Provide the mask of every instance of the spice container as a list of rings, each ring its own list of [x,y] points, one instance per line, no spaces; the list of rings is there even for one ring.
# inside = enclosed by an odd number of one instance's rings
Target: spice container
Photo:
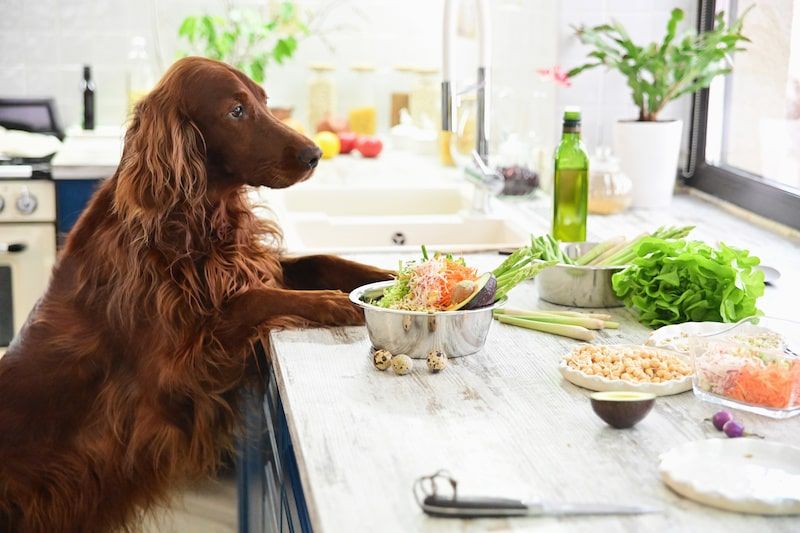
[[[355,105],[350,110],[348,115],[350,128],[354,133],[361,135],[374,135],[376,131],[377,114],[373,84],[372,75],[375,69],[372,65],[360,64],[350,67],[356,74],[355,84],[353,88],[354,98]]]
[[[775,418],[786,418],[800,414],[800,322],[769,317],[747,319],[715,333],[693,336],[688,341],[694,364],[693,390],[696,396],[703,400]]]
[[[405,65],[396,65],[394,69],[403,80],[392,91],[390,97],[390,115],[389,126],[392,127],[401,124],[402,109],[405,109],[408,113],[409,107],[410,93],[408,81],[408,75],[414,71],[413,67]]]
[[[337,96],[335,83],[330,74],[336,68],[329,64],[320,63],[310,65],[310,69],[315,73],[309,83],[309,97],[308,110],[310,131],[314,131],[319,123],[334,115],[336,108]]]
[[[611,214],[623,211],[632,203],[632,180],[621,171],[618,158],[613,157],[609,148],[602,148],[597,150],[595,156],[591,159],[589,180],[588,211],[593,214]]]

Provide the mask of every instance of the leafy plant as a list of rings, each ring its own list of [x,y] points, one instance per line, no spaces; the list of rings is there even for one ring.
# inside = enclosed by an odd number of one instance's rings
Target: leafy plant
[[[737,51],[744,51],[740,43],[750,41],[742,33],[742,25],[748,10],[733,23],[726,25],[724,12],[717,13],[713,30],[697,34],[692,31],[686,32],[681,38],[677,38],[677,27],[684,17],[684,11],[677,8],[672,10],[663,40],[642,46],[635,44],[623,26],[617,22],[591,27],[582,26],[575,28],[576,34],[582,43],[595,48],[588,55],[591,60],[568,71],[567,76],[571,78],[587,70],[601,66],[618,70],[627,80],[635,104],[639,109],[639,121],[656,121],[659,114],[670,101],[707,87],[716,76],[728,74],[732,70],[730,56]]]
[[[254,9],[236,9],[228,2],[225,16],[208,15],[189,16],[184,19],[177,34],[188,41],[193,53],[229,63],[242,71],[258,83],[264,82],[267,67],[272,63],[281,64],[294,54],[300,41],[310,34],[309,19],[298,10],[294,1],[286,0],[280,3],[275,13],[271,16],[265,17],[261,12]]]
[[[758,268],[759,258],[751,255],[746,251],[720,244],[719,248],[714,248],[702,242],[677,239],[646,238],[642,240],[636,251],[636,256],[626,269],[613,275],[612,284],[615,292],[624,302],[626,306],[637,311],[640,322],[651,327],[693,321],[711,321],[734,322],[747,317],[758,315],[757,300],[764,292],[764,273]]]

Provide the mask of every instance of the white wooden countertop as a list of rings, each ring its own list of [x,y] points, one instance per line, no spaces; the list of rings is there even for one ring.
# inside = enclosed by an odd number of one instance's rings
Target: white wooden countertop
[[[317,532],[466,531],[707,531],[798,531],[798,518],[747,516],[708,508],[675,495],[659,480],[658,455],[685,442],[720,436],[705,419],[718,409],[693,397],[692,393],[658,399],[654,411],[632,430],[613,430],[593,414],[585,391],[562,380],[556,366],[575,341],[494,323],[482,353],[454,360],[442,374],[429,374],[422,361],[418,361],[412,374],[401,377],[372,368],[366,328],[286,331],[272,333],[273,360],[313,527]],[[631,235],[667,223],[696,223],[695,238],[746,247],[784,274],[775,287],[768,287],[760,306],[767,314],[798,318],[794,302],[800,294],[800,245],[794,240],[758,228],[696,198],[680,195],[669,213],[634,213],[589,219],[591,238],[606,238],[621,233]],[[414,479],[446,467],[458,480],[462,494],[502,495],[569,502],[587,501],[653,505],[665,508],[664,514],[627,517],[586,517],[464,521],[426,517],[416,505],[411,489]],[[800,442],[800,418],[778,421],[738,412],[747,429],[773,440],[793,444]],[[605,332],[598,343],[642,342],[648,332],[623,307],[610,311],[622,322],[619,330]],[[545,207],[536,203],[522,207],[533,233],[546,232],[550,221]],[[530,282],[512,291],[510,306],[554,307],[539,301]],[[468,259],[480,269],[493,268],[502,257],[484,253]],[[396,265],[398,255],[384,254],[356,258],[384,266]]]

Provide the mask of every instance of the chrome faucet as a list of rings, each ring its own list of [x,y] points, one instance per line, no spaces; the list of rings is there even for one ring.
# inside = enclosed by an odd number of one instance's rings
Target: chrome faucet
[[[477,28],[479,40],[478,53],[478,62],[476,86],[477,94],[476,145],[475,150],[484,163],[488,163],[488,118],[489,114],[488,105],[489,99],[491,44],[490,34],[491,30],[489,4],[488,0],[476,0],[477,12]],[[453,42],[455,33],[456,17],[459,0],[445,0],[444,8],[442,86],[442,131],[454,131],[453,65],[452,56]]]
[[[477,80],[474,88],[476,92],[476,146],[471,155],[476,168],[465,167],[465,176],[474,186],[474,191],[472,210],[481,213],[489,213],[491,204],[491,197],[499,194],[503,186],[502,176],[488,167],[488,138],[490,86],[491,30],[489,4],[488,0],[475,0],[477,8],[478,54]],[[442,84],[442,131],[455,132],[455,105],[453,89],[453,44],[456,22],[456,16],[459,0],[445,0],[444,10]]]

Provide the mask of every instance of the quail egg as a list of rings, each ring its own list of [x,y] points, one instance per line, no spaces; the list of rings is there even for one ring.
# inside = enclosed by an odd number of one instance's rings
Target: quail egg
[[[439,350],[432,350],[428,352],[426,360],[428,368],[431,372],[437,373],[444,369],[447,365],[447,357],[445,353]]]
[[[403,375],[408,374],[412,370],[413,366],[413,360],[408,355],[404,354],[398,354],[392,358],[391,365],[394,371],[398,375]]]
[[[375,351],[373,355],[373,363],[376,368],[380,370],[385,370],[391,366],[392,358],[392,354],[387,350],[381,349]]]

